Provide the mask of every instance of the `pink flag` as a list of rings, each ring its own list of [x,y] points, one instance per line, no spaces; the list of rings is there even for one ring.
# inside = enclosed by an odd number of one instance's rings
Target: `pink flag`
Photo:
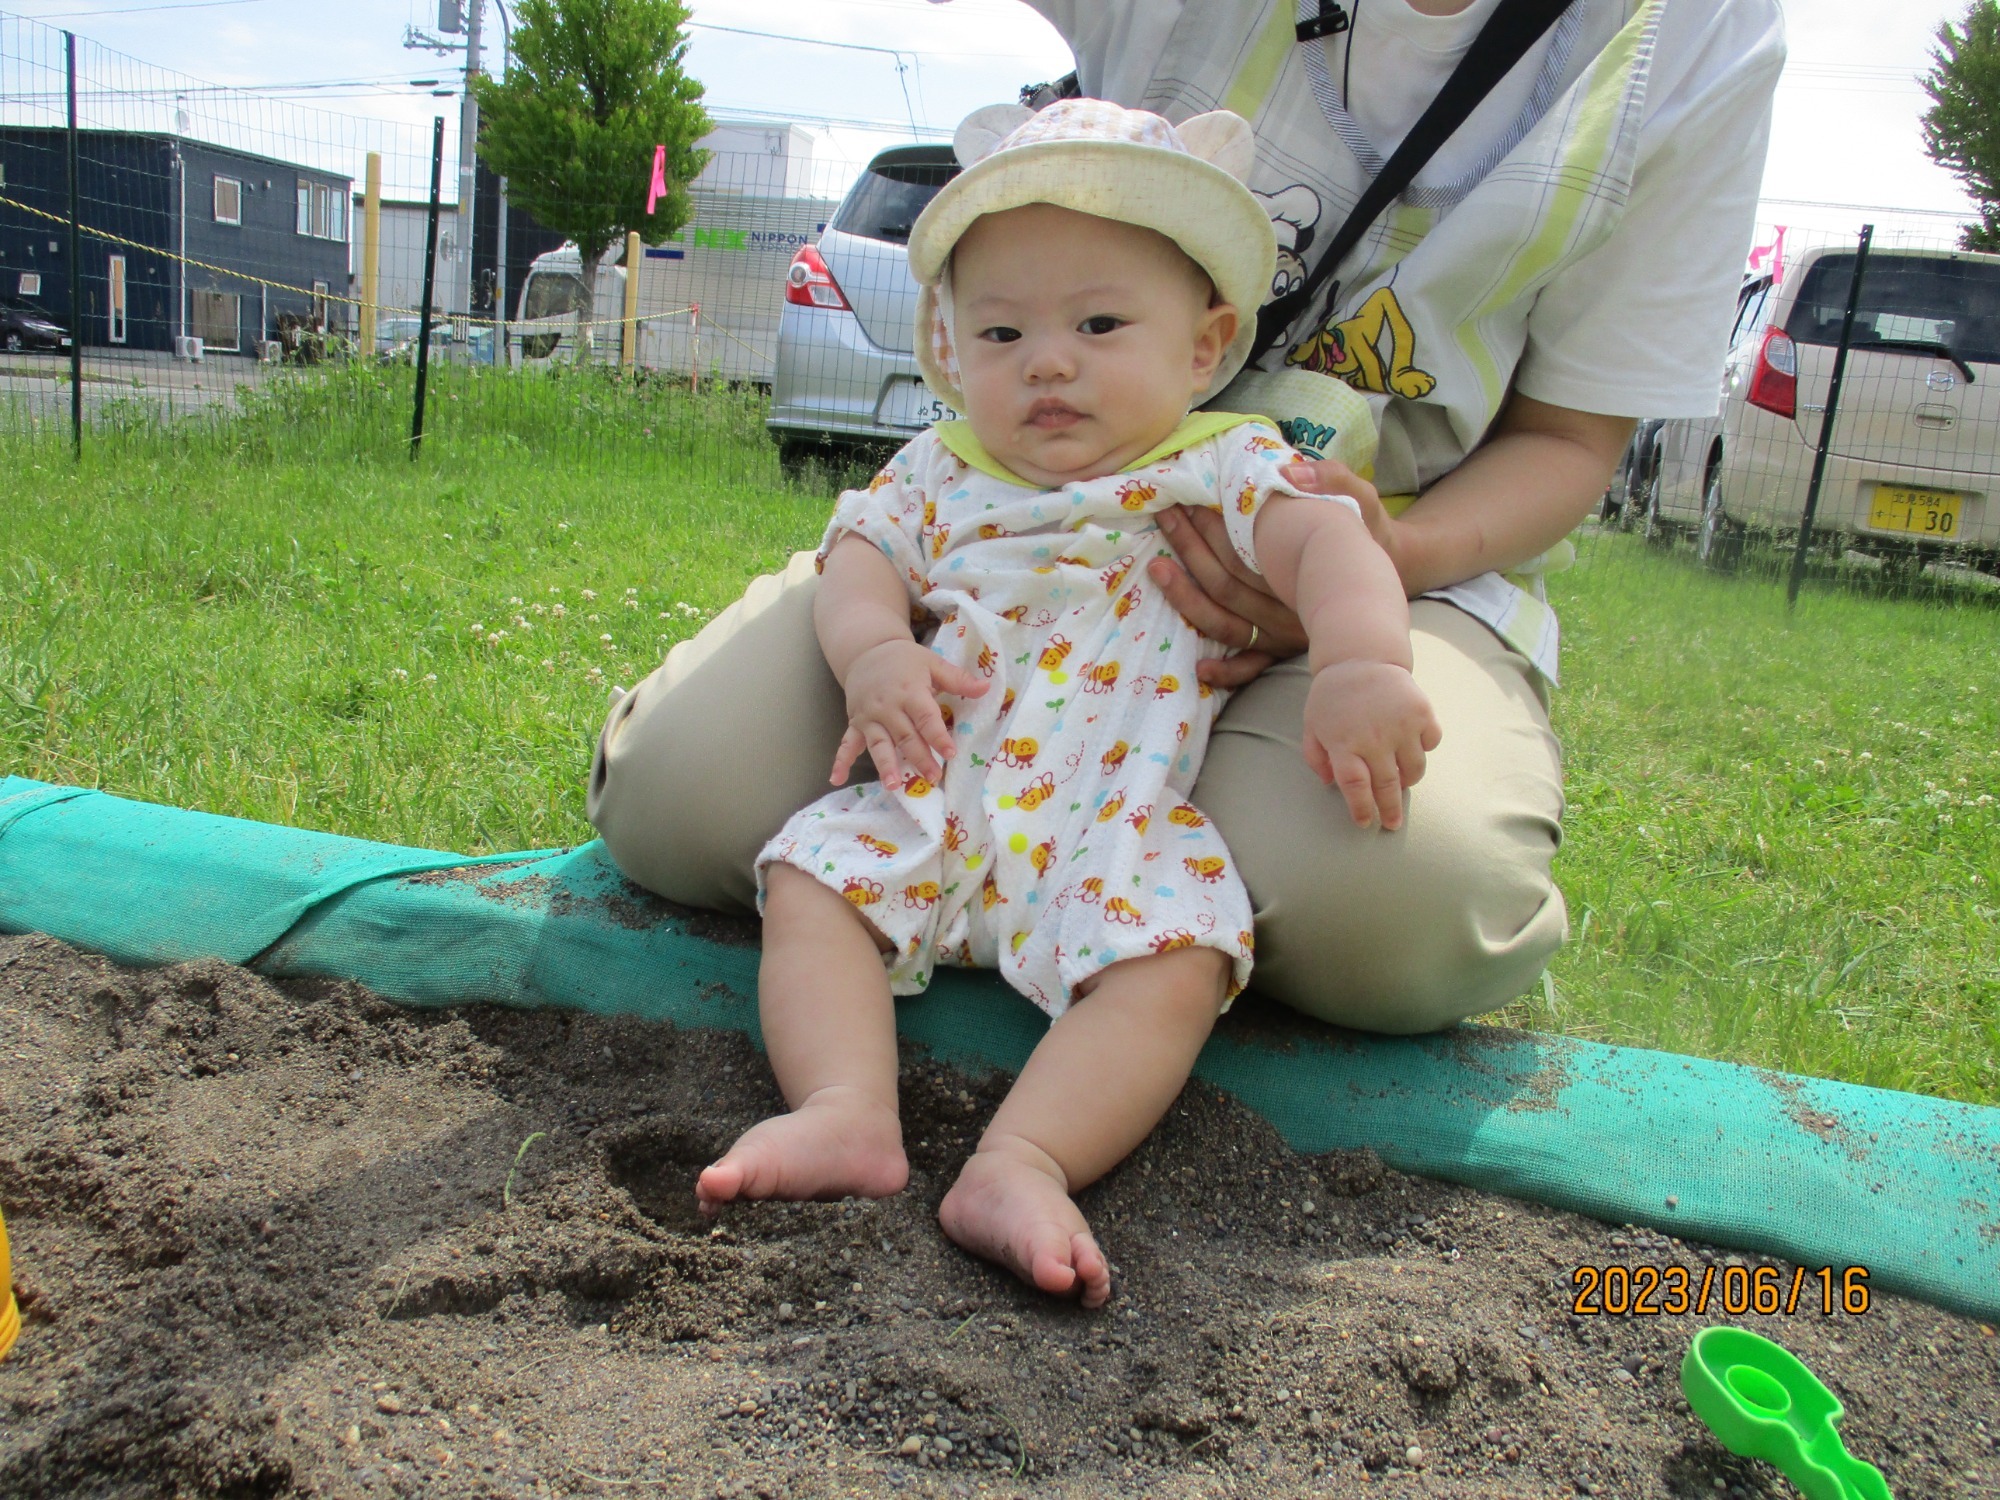
[[[1782,283],[1784,268],[1784,248],[1787,226],[1777,225],[1771,242],[1752,248],[1747,264],[1753,273],[1768,269],[1774,284]]]
[[[652,168],[652,175],[646,212],[649,217],[654,214],[659,200],[669,194],[665,177],[666,155],[666,146],[662,144],[656,147]]]

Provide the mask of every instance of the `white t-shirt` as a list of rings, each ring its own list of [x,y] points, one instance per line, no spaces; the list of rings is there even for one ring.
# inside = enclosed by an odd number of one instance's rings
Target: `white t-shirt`
[[[1374,480],[1384,495],[1417,493],[1456,466],[1484,435],[1510,390],[1556,406],[1622,417],[1689,417],[1712,413],[1755,212],[1784,42],[1778,0],[1577,0],[1357,244],[1310,312],[1214,405],[1274,417],[1297,447],[1313,448],[1312,377],[1338,377],[1368,397],[1382,433]],[[1421,16],[1404,0],[1360,0],[1352,31],[1300,44],[1294,25],[1319,10],[1314,0],[1028,0],[1071,42],[1082,92],[1180,120],[1225,107],[1251,121],[1258,151],[1249,185],[1271,213],[1281,249],[1274,296],[1302,283],[1387,155],[1426,108],[1498,3],[1478,0],[1456,17]],[[1532,569],[1438,591],[1491,625],[1553,679],[1557,632]],[[1343,105],[1340,72],[1348,44],[1355,46]]]
[[[1548,403],[1622,416],[1698,416],[1713,411],[1734,301],[1750,240],[1769,129],[1771,96],[1783,57],[1782,19],[1776,0],[1655,0],[1657,21],[1640,40],[1644,76],[1635,86],[1636,138],[1613,225],[1519,300],[1527,339],[1513,374],[1516,389]],[[1260,148],[1253,188],[1272,198],[1304,185],[1321,201],[1313,226],[1279,222],[1281,245],[1309,226],[1324,245],[1369,177],[1314,98],[1303,53],[1316,46],[1338,91],[1344,47],[1356,47],[1348,74],[1350,114],[1384,157],[1427,106],[1498,2],[1478,0],[1456,17],[1426,17],[1403,0],[1361,0],[1352,31],[1286,49],[1254,124]],[[1256,67],[1256,41],[1315,9],[1286,0],[1029,0],[1072,44],[1084,93],[1157,110],[1173,119],[1230,104],[1228,74]],[[1551,53],[1552,31],[1518,65],[1417,178],[1417,186],[1450,181],[1474,164],[1519,115]],[[1569,23],[1578,27],[1557,85],[1582,81],[1614,38],[1648,6],[1629,0],[1579,0]],[[1417,483],[1428,483],[1463,456],[1419,451]],[[1189,68],[1204,36],[1219,67]],[[1367,239],[1355,257],[1381,254]]]

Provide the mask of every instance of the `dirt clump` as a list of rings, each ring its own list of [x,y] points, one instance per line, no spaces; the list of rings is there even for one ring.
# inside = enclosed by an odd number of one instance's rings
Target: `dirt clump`
[[[2000,1337],[1988,1326],[1877,1292],[1864,1316],[1590,1316],[1576,1313],[1577,1266],[1761,1267],[1763,1261],[1391,1171],[1367,1152],[1301,1158],[1261,1119],[1208,1087],[1192,1085],[1151,1139],[1083,1201],[1117,1269],[1113,1302],[1095,1315],[1042,1299],[943,1240],[935,1208],[1005,1086],[909,1056],[903,1079],[912,1186],[890,1201],[736,1207],[711,1224],[694,1213],[693,1174],[778,1100],[763,1062],[744,1037],[554,1011],[400,1009],[343,982],[273,982],[217,962],[135,972],[36,937],[0,937],[0,1178],[25,1331],[0,1370],[0,1495],[404,1497],[986,1495],[1036,1497],[1288,1495],[1781,1497],[1793,1493],[1772,1469],[1729,1456],[1685,1409],[1677,1367],[1695,1328],[1724,1320],[1759,1329],[1794,1349],[1844,1400],[1849,1449],[1881,1466],[1898,1495],[1970,1497],[2000,1491]]]

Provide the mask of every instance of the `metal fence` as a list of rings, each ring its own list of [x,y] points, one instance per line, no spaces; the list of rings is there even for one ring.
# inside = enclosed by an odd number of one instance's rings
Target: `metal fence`
[[[815,458],[849,471],[943,414],[916,373],[903,240],[916,213],[951,169],[943,143],[882,140],[840,153],[797,122],[737,120],[718,128],[685,225],[663,244],[614,243],[592,269],[482,171],[470,204],[457,204],[445,122],[395,122],[307,107],[178,75],[33,22],[0,15],[0,435],[55,445],[206,426],[295,451],[386,458],[437,446],[526,445],[610,464],[670,452],[677,473],[769,477]],[[1669,555],[1694,568],[1781,583],[1920,590],[1941,599],[1991,603],[2000,584],[2000,499],[1987,494],[2000,460],[2000,260],[1965,255],[1942,222],[1924,236],[1771,227],[1743,287],[1714,416],[1644,422],[1601,508],[1573,539],[1579,568],[1656,570]]]
[[[1968,254],[1947,233],[1880,232],[1871,223],[1845,235],[1768,226],[1759,258],[1744,279],[1714,415],[1642,423],[1597,516],[1577,536],[1584,566],[1635,566],[1646,550],[1678,557],[1690,567],[1782,585],[1794,600],[1805,583],[1922,594],[1943,601],[2000,603],[2000,398],[2000,258]]]

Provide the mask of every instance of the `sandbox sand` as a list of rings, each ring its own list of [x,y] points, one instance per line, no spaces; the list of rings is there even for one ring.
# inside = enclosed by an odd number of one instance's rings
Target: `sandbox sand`
[[[743,1037],[551,1011],[404,1011],[342,983],[274,983],[219,962],[127,971],[43,937],[0,938],[0,1202],[13,1236],[24,1335],[0,1368],[0,1493],[9,1496],[836,1496],[1791,1496],[1773,1469],[1730,1457],[1686,1410],[1676,1374],[1691,1333],[1708,1321],[1751,1326],[1794,1349],[1846,1403],[1849,1448],[1880,1466],[1902,1500],[2000,1494],[2000,1340],[1993,1328],[1876,1291],[1865,1316],[1576,1316],[1576,1266],[1728,1264],[1729,1253],[1386,1170],[1369,1152],[1301,1158],[1264,1121],[1209,1088],[1192,1086],[1148,1144],[1082,1201],[1118,1270],[1113,1303],[1095,1315],[1046,1301],[952,1247],[936,1228],[935,1207],[1004,1086],[908,1057],[904,1077],[913,1182],[892,1201],[734,1208],[712,1225],[693,1213],[694,1172],[778,1100],[762,1061]]]

